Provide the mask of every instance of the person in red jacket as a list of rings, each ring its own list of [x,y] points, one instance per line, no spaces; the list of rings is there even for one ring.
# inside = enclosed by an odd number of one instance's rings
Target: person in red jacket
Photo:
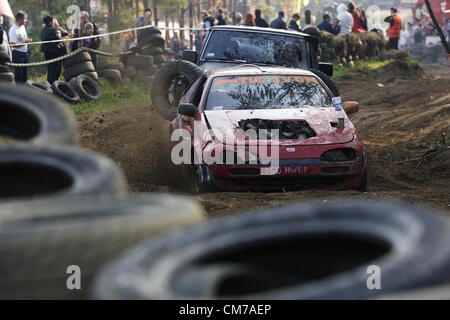
[[[388,49],[391,50],[398,50],[399,45],[400,33],[401,35],[402,22],[400,18],[397,14],[398,12],[396,8],[391,8],[391,15],[384,20],[385,22],[389,23],[388,34],[389,42]]]
[[[354,22],[353,24],[352,31],[354,33],[364,33],[366,30],[364,28],[365,19],[360,9],[355,7],[355,6],[351,1],[348,5],[348,11],[352,14]]]

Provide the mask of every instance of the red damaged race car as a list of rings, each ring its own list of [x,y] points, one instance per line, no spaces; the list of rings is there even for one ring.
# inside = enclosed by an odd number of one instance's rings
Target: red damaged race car
[[[367,160],[360,137],[347,115],[359,110],[357,102],[346,102],[340,109],[339,101],[321,79],[314,73],[304,70],[280,67],[264,67],[253,65],[240,66],[209,71],[195,82],[181,99],[177,116],[171,124],[173,130],[184,132],[177,137],[187,137],[193,157],[189,158],[196,167],[196,184],[199,192],[223,191],[253,191],[298,189],[319,187],[337,190],[353,189],[365,191],[367,187]]]

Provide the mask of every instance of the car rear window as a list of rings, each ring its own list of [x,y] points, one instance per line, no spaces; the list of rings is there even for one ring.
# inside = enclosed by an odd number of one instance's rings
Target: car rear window
[[[259,76],[226,76],[214,78],[209,91],[205,110],[237,110],[260,109],[281,109],[304,108],[315,108],[332,107],[332,103],[331,98],[327,91],[322,85],[317,78],[310,76],[284,75],[263,75]]]
[[[229,31],[221,31],[215,30],[212,34],[202,55],[201,61],[212,61],[217,60],[224,61],[241,60],[241,62],[252,63],[270,64],[283,66],[304,68],[308,68],[306,44],[304,38],[298,37],[257,32]]]

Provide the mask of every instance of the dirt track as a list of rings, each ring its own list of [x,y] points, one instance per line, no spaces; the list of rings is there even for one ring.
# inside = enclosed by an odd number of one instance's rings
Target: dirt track
[[[363,194],[351,191],[335,192],[317,190],[283,193],[230,193],[196,195],[212,216],[233,213],[252,208],[281,205],[292,202],[315,200],[327,201],[333,198],[363,198],[376,202],[379,198],[400,199],[429,206],[450,212],[450,126],[450,64],[426,67],[427,75],[420,69],[411,68],[401,63],[388,66],[382,73],[361,74],[356,72],[338,83],[345,100],[355,100],[360,102],[360,112],[351,119],[362,135],[369,157],[369,192]],[[162,191],[179,192],[186,190],[186,170],[170,163],[169,123],[160,118],[150,106],[137,108],[127,108],[104,114],[79,117],[82,146],[103,153],[118,162],[128,177],[131,191],[136,192]]]

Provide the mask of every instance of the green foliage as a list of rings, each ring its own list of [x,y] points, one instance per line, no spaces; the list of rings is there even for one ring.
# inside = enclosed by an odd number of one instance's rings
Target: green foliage
[[[346,77],[350,75],[350,73],[355,71],[363,73],[367,73],[373,71],[377,71],[389,64],[394,60],[381,61],[376,58],[372,58],[367,61],[357,61],[353,67],[349,66],[343,66],[340,64],[334,64],[334,77],[337,78]]]
[[[143,80],[132,83],[125,84],[123,83],[117,86],[113,86],[110,84],[103,81],[99,81],[102,92],[102,96],[99,100],[80,103],[72,106],[73,111],[77,115],[92,114],[110,111],[124,107],[136,107],[150,105],[149,87],[145,85],[144,79]]]

